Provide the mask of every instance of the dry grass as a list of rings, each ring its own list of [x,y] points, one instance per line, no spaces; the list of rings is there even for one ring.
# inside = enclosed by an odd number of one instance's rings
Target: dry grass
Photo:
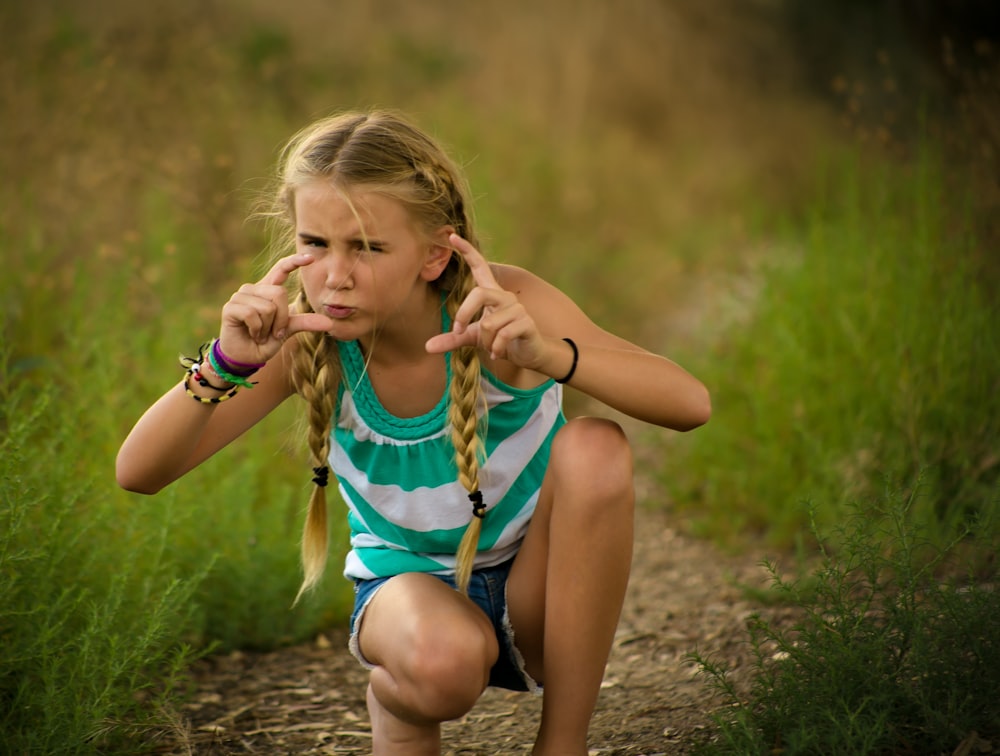
[[[815,150],[829,137],[830,114],[796,94],[792,62],[782,51],[771,2],[733,3],[726,13],[639,0],[616,4],[612,12],[605,3],[349,3],[335,10],[317,0],[301,0],[290,7],[264,2],[176,2],[151,10],[120,0],[93,0],[0,10],[0,37],[9,53],[0,63],[0,112],[8,133],[0,170],[7,177],[0,202],[0,225],[14,240],[34,237],[65,256],[127,257],[134,243],[148,238],[151,211],[202,238],[197,276],[223,289],[245,277],[262,240],[244,221],[258,177],[268,176],[278,143],[314,116],[345,107],[381,105],[405,109],[451,144],[467,164],[480,196],[480,218],[495,255],[535,267],[580,296],[613,257],[617,287],[602,317],[614,317],[615,305],[630,304],[620,320],[632,319],[691,270],[725,263],[746,231],[757,203],[787,203],[803,196]]]

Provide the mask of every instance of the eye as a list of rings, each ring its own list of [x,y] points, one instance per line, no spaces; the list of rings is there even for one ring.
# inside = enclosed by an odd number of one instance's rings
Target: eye
[[[380,253],[385,251],[384,243],[377,241],[370,241],[366,244],[364,240],[360,239],[356,239],[351,242],[351,247],[354,252],[359,254],[368,252],[373,253]]]
[[[300,235],[299,238],[299,242],[301,246],[314,250],[319,249],[324,249],[327,247],[327,243],[322,239],[315,237]]]

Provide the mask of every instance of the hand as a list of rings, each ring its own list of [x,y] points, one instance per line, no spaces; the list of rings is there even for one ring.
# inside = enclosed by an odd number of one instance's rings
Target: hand
[[[460,306],[454,318],[452,331],[433,337],[426,342],[426,350],[431,353],[447,352],[462,346],[476,346],[489,352],[492,359],[505,359],[522,368],[536,369],[542,360],[545,343],[535,322],[514,293],[502,289],[497,282],[487,261],[475,247],[462,237],[453,234],[448,238],[453,247],[467,262],[477,285]],[[478,321],[472,322],[472,318],[482,310],[482,315]]]
[[[307,254],[295,254],[280,259],[256,284],[244,284],[223,307],[220,334],[220,347],[225,355],[242,363],[265,363],[277,353],[286,339],[297,332],[308,331],[320,332],[330,330],[334,321],[318,313],[289,314],[288,295],[284,286],[290,274],[299,268],[311,264],[315,258]]]

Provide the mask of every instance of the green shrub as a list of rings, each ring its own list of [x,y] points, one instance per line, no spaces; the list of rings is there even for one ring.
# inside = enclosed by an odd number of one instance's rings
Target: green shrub
[[[727,704],[712,717],[718,729],[702,745],[703,752],[719,754],[811,754],[952,753],[964,739],[1000,739],[1000,636],[1000,594],[995,586],[960,568],[969,565],[967,543],[961,538],[943,548],[921,536],[911,523],[910,512],[921,489],[918,484],[908,496],[891,490],[881,502],[856,506],[846,524],[837,527],[830,547],[822,546],[819,565],[808,578],[789,580],[781,577],[775,564],[767,564],[776,591],[797,610],[798,621],[786,627],[757,615],[749,621],[749,639],[753,652],[753,683],[746,698],[738,691],[725,664],[694,653],[692,657]]]

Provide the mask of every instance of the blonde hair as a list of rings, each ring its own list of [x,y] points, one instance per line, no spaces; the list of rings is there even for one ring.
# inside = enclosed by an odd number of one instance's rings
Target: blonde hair
[[[277,254],[285,254],[294,242],[294,194],[297,188],[316,179],[326,180],[344,191],[361,188],[396,199],[407,208],[418,227],[429,233],[446,225],[478,247],[468,202],[468,191],[462,172],[437,143],[398,114],[387,110],[362,113],[348,113],[322,119],[294,136],[281,155],[278,186],[272,209],[266,213],[277,225]],[[318,583],[326,565],[328,542],[325,486],[333,415],[342,372],[335,340],[326,333],[300,333],[291,374],[294,385],[307,404],[308,442],[316,483],[311,495],[301,544],[304,579],[296,600]],[[458,479],[475,502],[479,488],[479,472],[483,450],[478,409],[482,402],[478,352],[474,346],[452,351],[448,417]],[[432,284],[444,294],[446,310],[451,318],[475,284],[463,257],[453,254],[443,274]],[[456,581],[460,590],[466,592],[481,532],[482,517],[472,515],[456,555]],[[292,309],[298,312],[312,311],[296,275],[292,293]]]

